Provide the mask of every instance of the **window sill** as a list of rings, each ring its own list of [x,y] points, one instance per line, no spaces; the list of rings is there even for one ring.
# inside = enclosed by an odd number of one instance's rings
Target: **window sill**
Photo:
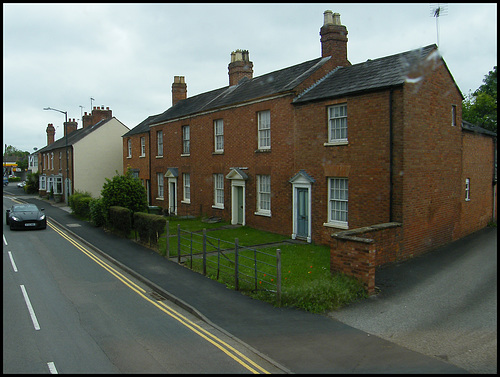
[[[224,151],[216,151],[212,152],[212,155],[223,155],[224,153]]]
[[[223,210],[224,208],[224,206],[222,205],[212,205],[212,208],[215,209]]]
[[[254,215],[267,217],[271,217],[271,212],[254,212]]]
[[[128,156],[125,158],[130,159],[132,158],[132,156]]]
[[[181,203],[184,204],[190,204],[190,200],[181,200]]]
[[[159,200],[163,201],[164,199],[164,197],[156,197],[156,200]]]
[[[345,140],[341,140],[333,142],[328,142],[324,143],[325,148],[326,147],[333,146],[337,146],[348,145],[348,141],[347,139]]]
[[[189,157],[190,155],[190,153],[186,154],[181,154],[181,157]]]
[[[264,149],[259,149],[255,150],[255,153],[269,153],[271,152],[271,148],[266,148]]]
[[[146,155],[140,155],[139,158],[146,158]]]
[[[164,157],[162,156],[156,156],[156,159],[161,159]]]
[[[348,224],[349,223],[343,222],[329,222],[327,223],[323,223],[323,226],[332,228],[345,229],[349,229]]]

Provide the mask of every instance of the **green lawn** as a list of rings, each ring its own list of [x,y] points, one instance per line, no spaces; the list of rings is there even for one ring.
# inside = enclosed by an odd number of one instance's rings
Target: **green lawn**
[[[170,245],[169,256],[173,257],[177,256],[177,237],[171,237],[177,234],[177,223],[182,230],[181,255],[187,254],[191,243],[195,249],[202,250],[201,242],[203,229],[207,229],[206,234],[208,239],[213,246],[207,246],[206,251],[210,253],[216,250],[217,243],[216,239],[221,238],[221,249],[235,248],[233,244],[237,237],[240,247],[276,243],[281,244],[267,247],[263,246],[256,247],[265,254],[258,253],[258,272],[256,280],[252,261],[248,267],[240,267],[239,291],[253,297],[276,305],[276,276],[275,257],[277,248],[281,249],[281,306],[293,306],[317,313],[334,310],[366,297],[366,293],[362,286],[356,279],[342,274],[330,274],[330,248],[324,245],[280,243],[290,239],[288,237],[247,227],[231,227],[229,223],[223,222],[211,224],[203,222],[199,219],[169,219]],[[231,288],[235,288],[234,267],[234,251],[227,250],[218,260],[216,252],[207,256],[207,276],[217,280]],[[192,258],[192,267],[195,271],[203,272],[202,257]],[[254,252],[243,248],[239,253],[239,262],[244,264],[245,256],[252,259]],[[159,240],[158,248],[161,254],[165,254],[166,242],[164,237]],[[189,232],[196,232],[192,240]],[[191,268],[191,260],[184,264]]]

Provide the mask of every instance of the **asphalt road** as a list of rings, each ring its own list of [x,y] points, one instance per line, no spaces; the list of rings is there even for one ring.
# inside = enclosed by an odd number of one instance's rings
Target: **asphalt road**
[[[138,253],[136,249],[128,250],[121,241],[101,237],[99,232],[85,231],[80,233],[88,235],[110,254],[143,275],[200,311],[214,323],[295,372],[332,373],[427,373],[461,373],[464,369],[473,372],[496,369],[496,229],[488,229],[439,251],[378,271],[376,284],[382,290],[379,295],[331,314],[332,320],[327,316],[314,315],[300,311],[281,308],[272,308],[260,302],[249,303],[248,298],[205,280],[201,275],[186,273],[185,269],[165,263],[159,271],[155,253]],[[72,219],[61,216],[53,209],[51,213],[69,227],[75,225]]]
[[[50,221],[46,230],[10,231],[3,219],[3,373],[101,373],[249,373],[256,371],[282,372],[231,338],[179,307],[151,293],[151,289],[113,266],[54,226]]]
[[[497,228],[487,228],[453,244],[401,264],[388,267],[377,272],[376,284],[381,290],[378,295],[335,312],[330,313],[329,316],[349,325],[418,352],[445,360],[472,373],[497,373]]]

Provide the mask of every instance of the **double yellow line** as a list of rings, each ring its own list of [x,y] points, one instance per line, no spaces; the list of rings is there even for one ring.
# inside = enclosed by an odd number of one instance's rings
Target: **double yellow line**
[[[147,296],[147,292],[101,259],[96,256],[83,246],[56,227],[52,222],[48,221],[46,224],[62,237],[72,244],[95,262],[106,270],[139,295],[144,299],[149,302],[168,315],[219,349],[252,373],[257,374],[263,373],[268,374],[270,373],[237,350],[225,342],[201,327],[167,305],[163,302],[154,300]]]

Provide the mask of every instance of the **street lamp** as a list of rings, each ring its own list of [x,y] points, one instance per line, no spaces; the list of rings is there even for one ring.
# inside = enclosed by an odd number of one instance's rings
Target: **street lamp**
[[[65,193],[65,203],[68,203],[68,195],[70,187],[69,186],[69,164],[68,143],[68,138],[67,134],[68,134],[66,127],[67,127],[67,111],[63,111],[49,107],[45,107],[47,108],[43,108],[43,110],[50,110],[59,112],[65,114],[65,122],[64,129],[65,137],[66,159],[66,175],[65,184],[66,188]]]

